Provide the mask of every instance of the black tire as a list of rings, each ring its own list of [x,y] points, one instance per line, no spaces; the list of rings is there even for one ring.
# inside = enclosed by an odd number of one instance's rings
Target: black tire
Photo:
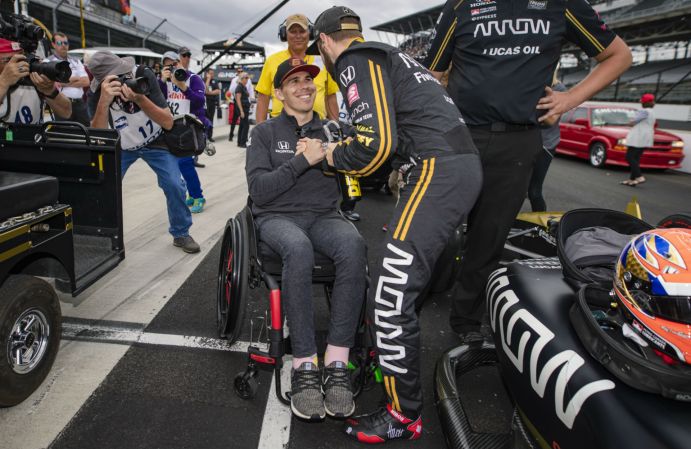
[[[221,338],[226,338],[230,344],[236,341],[242,328],[243,321],[247,298],[246,292],[247,288],[247,272],[248,268],[247,237],[243,232],[237,219],[233,218],[227,222],[222,243],[218,274],[217,289],[217,329]]]
[[[605,145],[600,142],[596,142],[590,146],[589,155],[589,161],[592,166],[597,168],[601,168],[605,166],[606,158],[607,158],[606,153],[607,151]]]
[[[676,213],[668,216],[659,221],[657,225],[658,228],[678,228],[691,229],[691,213]]]
[[[258,387],[258,383],[254,375],[249,375],[244,371],[239,373],[235,376],[234,383],[234,388],[235,392],[241,399],[245,400],[249,400],[255,397]]]
[[[58,298],[51,285],[40,279],[25,275],[10,275],[0,288],[0,407],[8,407],[21,403],[35,391],[47,376],[57,355],[61,334],[61,312]]]

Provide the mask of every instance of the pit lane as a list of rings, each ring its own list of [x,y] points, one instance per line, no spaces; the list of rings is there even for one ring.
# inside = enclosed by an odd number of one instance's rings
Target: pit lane
[[[134,165],[124,181],[125,234],[127,258],[120,267],[78,298],[62,297],[66,337],[52,372],[39,390],[20,406],[0,411],[0,448],[71,448],[80,447],[253,448],[262,447],[321,448],[362,447],[343,438],[339,421],[328,420],[320,424],[308,424],[291,418],[287,409],[275,403],[270,374],[261,373],[257,398],[244,402],[233,393],[233,375],[244,368],[246,356],[217,342],[215,328],[215,283],[221,231],[226,219],[245,206],[244,151],[218,138],[216,157],[203,159],[208,168],[198,170],[209,202],[204,214],[194,216],[193,236],[202,244],[203,253],[195,256],[185,255],[170,245],[163,195],[155,186],[154,174],[141,163]],[[563,210],[579,207],[602,207],[623,210],[633,195],[638,198],[645,220],[654,223],[670,213],[691,209],[691,175],[674,172],[646,172],[647,183],[634,188],[617,184],[629,174],[623,169],[596,170],[579,160],[560,157],[553,162],[545,184],[545,197],[550,210]],[[421,313],[423,390],[425,401],[423,439],[415,444],[421,448],[443,448],[444,442],[432,398],[432,373],[437,356],[444,350],[459,343],[447,325],[448,296],[431,297]],[[358,226],[368,242],[370,263],[377,258],[382,226],[392,205],[391,197],[370,191],[356,209],[364,216]],[[494,395],[498,381],[489,371],[470,390],[476,416],[474,426],[488,426],[505,412],[506,401]],[[358,414],[375,408],[382,396],[380,388],[373,388],[357,400]],[[264,290],[251,291],[249,317],[261,316]],[[324,327],[325,308],[319,300],[317,327]],[[249,341],[249,325],[238,340]],[[219,128],[216,136],[226,136],[227,128]]]

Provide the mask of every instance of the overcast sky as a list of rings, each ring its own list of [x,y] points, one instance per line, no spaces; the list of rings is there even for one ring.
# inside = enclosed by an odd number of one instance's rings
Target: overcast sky
[[[273,7],[278,4],[278,0],[132,0],[133,12],[144,25],[154,26],[149,23],[164,18],[206,43],[229,38],[235,33],[242,34]],[[247,38],[250,42],[266,46],[269,53],[285,47],[277,38],[277,29],[285,17],[293,13],[303,13],[313,21],[321,11],[335,4],[351,8],[361,17],[366,39],[378,39],[377,33],[368,29],[373,26],[419,11],[442,4],[445,0],[348,0],[341,3],[301,0],[291,0]],[[136,10],[139,5],[147,10],[156,13],[158,18]],[[174,31],[164,30],[173,36]],[[382,40],[387,41],[383,34]]]

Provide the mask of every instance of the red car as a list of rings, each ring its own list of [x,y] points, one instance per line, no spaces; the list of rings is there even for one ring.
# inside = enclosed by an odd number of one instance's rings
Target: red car
[[[563,115],[560,122],[560,132],[561,140],[556,150],[557,153],[571,155],[588,160],[594,167],[602,167],[606,164],[628,166],[626,159],[626,138],[636,111],[635,109],[615,106],[597,105],[582,105]],[[650,168],[663,169],[680,167],[684,157],[683,150],[684,142],[680,137],[671,133],[656,129],[654,137],[654,147],[645,149],[639,162],[642,168]]]

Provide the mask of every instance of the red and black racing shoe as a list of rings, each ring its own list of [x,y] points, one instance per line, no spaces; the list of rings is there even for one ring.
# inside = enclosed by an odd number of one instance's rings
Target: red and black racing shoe
[[[422,435],[422,422],[420,417],[414,420],[407,418],[400,413],[392,409],[390,404],[387,405],[370,414],[354,417],[346,420],[345,425],[345,433],[361,442],[373,444],[382,443],[390,440],[399,439],[416,440]]]

